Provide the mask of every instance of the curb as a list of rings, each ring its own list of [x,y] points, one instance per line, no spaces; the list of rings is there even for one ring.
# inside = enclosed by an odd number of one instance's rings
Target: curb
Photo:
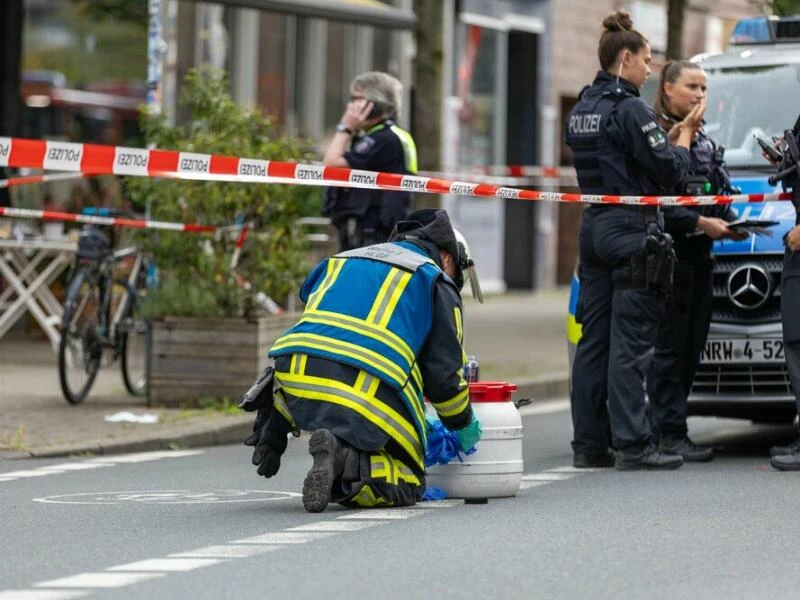
[[[102,442],[92,441],[37,448],[26,451],[16,451],[0,452],[0,460],[15,460],[31,458],[53,458],[89,454],[97,456],[173,449],[177,447],[184,448],[208,447],[229,444],[241,444],[252,432],[252,416],[248,414],[228,418],[223,422],[211,420],[177,428],[170,432],[160,432],[149,437],[145,435],[136,439],[111,440]],[[569,384],[568,373],[564,373],[550,374],[517,382],[518,388],[511,399],[531,398],[535,403],[569,396]]]
[[[35,448],[25,452],[16,452],[10,455],[0,454],[0,459],[41,458],[52,458],[88,454],[96,456],[174,449],[179,446],[181,449],[230,444],[241,444],[252,432],[252,415],[242,415],[234,418],[228,418],[229,422],[211,421],[207,423],[200,423],[170,432],[160,432],[149,437],[145,435],[136,439],[111,440],[102,442],[93,441]]]

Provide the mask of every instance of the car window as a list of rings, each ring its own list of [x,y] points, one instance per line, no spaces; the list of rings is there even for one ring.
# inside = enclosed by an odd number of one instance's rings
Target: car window
[[[707,69],[708,79],[708,104],[705,115],[707,132],[715,142],[726,147],[725,158],[729,167],[763,166],[767,164],[753,136],[758,135],[768,140],[773,136],[781,136],[784,130],[790,128],[797,118],[800,107],[800,64],[723,69]]]

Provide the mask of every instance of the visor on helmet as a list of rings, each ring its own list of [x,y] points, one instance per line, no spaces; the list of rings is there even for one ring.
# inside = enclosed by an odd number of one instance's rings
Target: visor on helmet
[[[464,236],[457,229],[453,228],[457,243],[458,249],[458,256],[456,260],[459,273],[458,279],[460,280],[459,285],[462,286],[465,280],[469,280],[470,286],[474,299],[483,304],[483,296],[474,261],[472,257],[470,249]]]

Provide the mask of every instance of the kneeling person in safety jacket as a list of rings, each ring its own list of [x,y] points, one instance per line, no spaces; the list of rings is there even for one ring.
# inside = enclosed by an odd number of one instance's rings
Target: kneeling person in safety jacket
[[[423,393],[447,428],[454,431],[464,452],[480,439],[481,427],[472,410],[463,370],[467,358],[463,348],[461,289],[466,275],[478,300],[482,300],[467,242],[451,225],[446,211],[423,208],[396,225],[389,242],[343,252],[321,262],[310,274],[299,291],[306,308],[298,323],[277,340],[268,355],[274,359],[274,395],[269,370],[241,402],[244,410],[259,410],[252,436],[244,443],[256,446],[253,456],[259,474],[269,478],[277,473],[289,432],[312,431],[308,450],[315,460],[303,484],[303,505],[308,512],[322,512],[330,501],[353,507],[391,507],[412,505],[422,498],[425,487],[426,424]]]

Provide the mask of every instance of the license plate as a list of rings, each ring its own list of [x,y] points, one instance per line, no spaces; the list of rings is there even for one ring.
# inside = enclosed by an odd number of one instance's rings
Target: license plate
[[[701,356],[701,362],[705,364],[738,363],[765,363],[784,362],[784,346],[782,340],[772,339],[712,339],[707,341]]]

